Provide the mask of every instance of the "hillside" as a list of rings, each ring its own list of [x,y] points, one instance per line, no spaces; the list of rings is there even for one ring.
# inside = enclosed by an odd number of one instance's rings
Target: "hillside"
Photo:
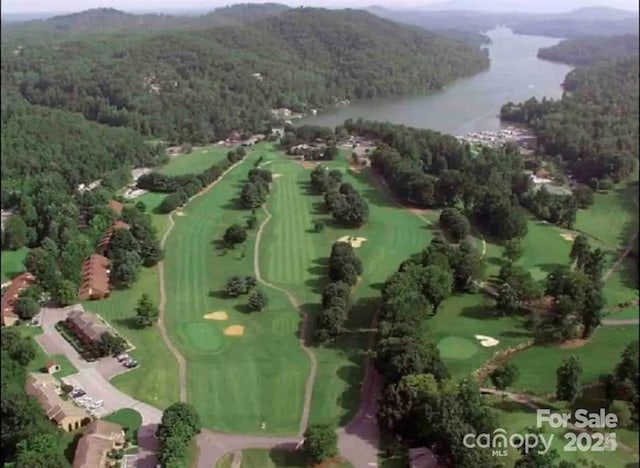
[[[538,57],[542,59],[574,65],[586,65],[601,60],[638,54],[639,50],[638,36],[629,35],[605,37],[598,36],[567,39],[562,41],[556,45],[546,48],[541,48],[538,52]]]
[[[82,112],[88,119],[115,126],[128,126],[144,134],[157,136],[173,141],[203,142],[223,138],[233,129],[261,130],[269,120],[271,108],[284,106],[299,110],[325,106],[339,100],[377,97],[433,91],[457,78],[474,74],[488,66],[488,57],[476,47],[388,21],[359,10],[328,10],[303,8],[292,10],[247,24],[238,24],[194,31],[184,30],[81,37],[52,45],[48,42],[35,43],[20,49],[7,42],[3,43],[2,64],[3,88],[18,93],[30,103]]]
[[[476,33],[484,32],[500,25],[508,26],[517,34],[538,35],[563,38],[593,35],[605,35],[638,34],[638,13],[605,7],[584,8],[562,13],[533,13],[505,11],[435,10],[418,9],[412,10],[393,10],[380,7],[370,7],[369,11],[379,16],[396,21],[417,26],[430,31],[447,30],[458,30]]]

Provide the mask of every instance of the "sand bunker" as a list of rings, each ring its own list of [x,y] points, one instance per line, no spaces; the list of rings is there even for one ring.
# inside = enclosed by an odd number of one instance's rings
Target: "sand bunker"
[[[204,316],[205,319],[212,320],[223,321],[228,319],[228,314],[224,311],[219,311],[215,312],[209,313],[205,315]]]
[[[224,333],[224,335],[229,336],[242,336],[244,333],[244,327],[239,325],[234,325],[229,327],[225,328]]]
[[[566,240],[567,241],[572,242],[575,240],[576,236],[576,234],[574,233],[568,232],[564,232],[560,234],[562,238]]]
[[[479,335],[475,335],[474,337],[478,340],[479,340],[481,346],[486,347],[491,347],[495,346],[499,344],[499,341],[494,338],[489,336]]]
[[[283,174],[277,173],[273,173],[272,176],[273,179],[279,178],[283,176]]]
[[[337,240],[340,242],[350,243],[353,248],[357,248],[361,247],[362,243],[366,242],[367,239],[363,237],[344,236]]]

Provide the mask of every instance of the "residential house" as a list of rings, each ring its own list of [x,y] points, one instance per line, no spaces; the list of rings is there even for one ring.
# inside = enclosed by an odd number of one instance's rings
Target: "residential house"
[[[409,464],[410,468],[438,468],[442,466],[438,461],[437,457],[433,453],[432,451],[424,447],[419,448],[414,448],[409,450]]]
[[[79,309],[75,309],[68,314],[66,322],[75,335],[84,343],[88,345],[91,345],[99,341],[103,334],[110,331],[110,330],[96,314]]]
[[[111,239],[115,231],[122,229],[130,229],[130,225],[120,220],[116,220],[105,232],[99,241],[97,246],[96,252],[101,255],[105,255],[109,247]]]
[[[98,300],[109,296],[110,292],[109,277],[110,272],[109,267],[110,263],[108,259],[102,255],[98,254],[93,254],[83,262],[81,275],[82,281],[78,294],[81,300]]]
[[[34,284],[36,279],[32,274],[25,272],[15,277],[3,295],[1,301],[1,306],[0,312],[3,326],[12,326],[19,318],[15,310],[20,293],[25,289]]]
[[[115,465],[115,461],[110,459],[108,455],[113,450],[119,450],[124,447],[125,439],[125,434],[122,427],[117,424],[101,420],[95,420],[88,425],[85,433],[79,440],[76,447],[72,468],[107,468]]]
[[[60,395],[61,393],[59,381],[51,375],[42,373],[30,373],[27,378],[25,389],[26,393],[35,398],[42,407],[47,417],[62,429],[69,432],[78,429],[89,422],[91,418],[86,410],[78,407],[69,401],[63,400]]]

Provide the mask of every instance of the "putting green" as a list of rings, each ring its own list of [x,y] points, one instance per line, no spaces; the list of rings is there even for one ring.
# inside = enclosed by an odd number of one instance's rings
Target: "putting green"
[[[212,352],[220,350],[223,345],[223,338],[217,325],[213,323],[201,321],[199,322],[189,322],[184,325],[184,331],[193,347],[199,351]]]
[[[447,337],[440,340],[437,346],[440,352],[442,358],[449,359],[467,359],[474,355],[477,352],[478,348],[473,342],[465,338],[457,337]]]

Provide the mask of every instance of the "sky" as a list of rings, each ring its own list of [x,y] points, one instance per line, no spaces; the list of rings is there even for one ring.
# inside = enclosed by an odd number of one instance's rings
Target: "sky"
[[[353,7],[364,7],[372,5],[380,5],[392,8],[417,8],[446,3],[450,5],[454,4],[463,5],[467,9],[469,4],[479,6],[470,8],[476,10],[502,10],[540,12],[552,12],[565,11],[582,6],[606,5],[612,7],[638,11],[638,0],[455,0],[451,1],[437,0],[284,0],[269,0],[293,6],[311,6],[332,8]],[[231,1],[209,0],[1,0],[2,13],[77,12],[91,8],[104,7],[110,7],[131,12],[142,11],[165,12],[193,9],[210,11],[218,7],[236,3],[262,3],[268,0],[243,0]]]

